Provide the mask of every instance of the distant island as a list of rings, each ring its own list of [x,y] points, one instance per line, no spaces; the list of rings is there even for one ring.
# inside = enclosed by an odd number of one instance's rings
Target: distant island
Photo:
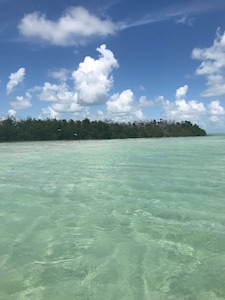
[[[157,120],[133,122],[116,122],[108,120],[102,121],[98,120],[92,121],[87,118],[81,121],[69,120],[47,119],[41,120],[43,119],[28,118],[24,120],[18,120],[12,117],[8,117],[7,119],[0,121],[0,142],[19,141],[36,141],[59,140],[76,140],[99,139],[114,139],[137,138],[175,137],[200,136],[205,136],[206,132],[197,125],[187,121],[178,122],[162,120],[156,121]]]

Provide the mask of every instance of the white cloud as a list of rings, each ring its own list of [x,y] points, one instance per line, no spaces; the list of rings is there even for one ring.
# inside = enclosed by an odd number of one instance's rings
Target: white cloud
[[[184,86],[177,89],[176,92],[176,98],[177,100],[185,98],[186,94],[188,90],[188,85],[184,85]]]
[[[225,108],[218,100],[214,100],[210,104],[206,105],[196,100],[185,100],[188,90],[188,85],[183,85],[176,90],[175,97],[175,101],[166,100],[163,96],[159,96],[152,100],[143,95],[137,101],[131,89],[124,90],[120,93],[115,93],[110,97],[109,93],[113,85],[113,80],[112,73],[113,69],[118,67],[118,63],[112,51],[108,50],[105,45],[101,45],[97,50],[100,56],[97,59],[87,56],[79,65],[77,69],[73,72],[66,69],[60,69],[49,73],[50,76],[59,81],[57,84],[46,82],[41,86],[36,86],[28,91],[24,96],[18,96],[10,100],[11,110],[11,115],[15,115],[17,110],[27,109],[31,107],[31,100],[33,93],[42,101],[51,103],[48,107],[42,109],[39,117],[58,118],[66,117],[71,117],[75,119],[81,119],[87,117],[91,118],[110,119],[125,122],[145,119],[142,109],[151,114],[151,109],[158,113],[162,112],[162,117],[168,120],[181,121],[187,120],[198,124],[204,128],[208,126],[220,126],[220,128],[225,128]],[[10,93],[23,79],[25,74],[25,69],[21,67],[18,71],[10,75],[10,80],[7,86]],[[217,83],[223,80],[223,74],[215,72],[207,75],[211,82]],[[97,107],[97,111],[89,110],[90,106],[102,104],[105,106]],[[71,85],[71,79],[74,80],[74,85]],[[200,56],[199,50],[196,50]]]
[[[64,68],[62,68],[56,71],[51,71],[49,72],[49,76],[53,78],[62,82],[64,82],[68,80],[68,78],[70,71]]]
[[[146,96],[141,96],[139,100],[140,106],[143,107],[149,107],[154,106],[154,101],[150,100],[147,99]]]
[[[10,106],[15,110],[22,110],[30,108],[33,105],[30,102],[30,101],[32,97],[30,93],[26,93],[26,98],[22,96],[17,96],[14,100],[13,98],[10,102]]]
[[[15,117],[16,115],[16,111],[13,109],[9,109],[8,112],[8,116],[11,117]]]
[[[186,121],[196,122],[201,119],[205,115],[206,111],[206,109],[203,103],[195,100],[192,100],[188,101],[184,99],[186,96],[188,90],[188,86],[184,85],[176,90],[176,100],[174,101],[165,100],[162,96],[157,98],[155,101],[156,105],[160,105],[161,106],[163,111],[162,113],[164,118],[169,120],[178,121],[183,121],[188,120]]]
[[[81,112],[84,108],[81,106],[75,101],[72,101],[69,100],[65,101],[52,104],[51,106],[53,110],[60,113],[73,112]]]
[[[223,133],[224,132],[225,122],[225,108],[219,103],[221,102],[217,100],[213,100],[208,106],[208,110],[209,122],[211,122],[211,124],[210,124],[212,128],[216,126],[217,127],[223,129]]]
[[[176,122],[189,121],[193,123],[197,123],[200,127],[205,129],[208,132],[217,132],[219,131],[224,132],[225,126],[225,107],[221,104],[219,100],[212,101],[207,105],[202,102],[195,100],[177,99],[174,101],[167,100],[162,96],[157,96],[153,101],[153,107],[158,108],[161,112],[163,119],[174,121]],[[183,91],[180,88],[175,91]]]
[[[102,19],[88,12],[85,8],[79,7],[69,7],[64,13],[58,20],[54,21],[47,19],[45,15],[41,15],[40,13],[36,12],[29,14],[25,15],[17,27],[22,35],[29,38],[39,38],[49,43],[56,45],[64,46],[71,45],[75,45],[84,43],[85,39],[94,36],[106,36],[112,34],[116,31],[116,27],[114,23],[107,19]]]
[[[132,106],[134,102],[134,96],[133,92],[129,89],[124,91],[121,94],[117,93],[113,95],[112,94],[111,101],[110,99],[107,103],[106,102],[108,111],[112,113],[119,113],[117,114],[123,113],[127,113],[132,111]]]
[[[214,41],[212,46],[208,48],[195,48],[192,52],[192,58],[195,59],[201,60],[202,62],[196,70],[196,74],[206,76],[207,82],[207,86],[208,86],[207,90],[202,93],[202,96],[208,97],[211,96],[219,96],[225,94],[225,32],[222,34],[218,28],[216,38]]]
[[[60,114],[54,110],[51,106],[46,107],[48,108],[43,108],[41,111],[41,115],[38,117],[42,119],[44,117],[46,117],[52,119],[58,119],[60,116]]]
[[[42,112],[42,115],[47,115],[50,117],[64,113],[70,113],[87,115],[87,107],[91,105],[104,104],[107,100],[109,91],[113,84],[113,78],[111,75],[113,68],[117,67],[118,63],[111,51],[107,49],[105,45],[101,45],[97,50],[100,54],[98,59],[94,59],[88,56],[80,63],[78,68],[70,75],[68,70],[64,69],[49,74],[56,78],[62,79],[59,84],[53,84],[49,82],[45,82],[43,86],[37,86],[30,90],[31,93],[37,93],[38,98],[42,101],[53,102],[50,106]],[[67,84],[66,79],[74,78],[74,87],[71,87]],[[66,72],[66,76],[64,76]]]
[[[44,86],[42,87],[36,87],[36,91],[40,91],[42,92],[38,94],[39,100],[44,101],[53,102],[51,106],[49,106],[52,110],[48,109],[47,113],[51,112],[50,113],[50,116],[54,115],[54,112],[58,113],[75,112],[80,112],[84,109],[83,108],[78,102],[78,95],[76,91],[74,90],[70,90],[68,85],[64,82],[58,85],[49,83],[50,82],[45,82]]]
[[[65,113],[70,113],[69,116],[71,118],[79,120],[83,119],[87,117],[91,117],[89,115],[89,111],[87,107],[80,107],[75,105],[77,104],[73,103],[54,103],[52,105],[42,109],[39,118],[41,118],[42,119],[48,117],[46,118],[55,119],[53,118],[59,119],[65,116]]]
[[[197,122],[202,116],[206,111],[204,104],[195,100],[187,101],[184,99],[180,100],[176,100],[175,102],[171,102],[167,101],[164,105],[163,110],[164,108],[164,115],[166,119],[177,121],[183,121],[187,120],[193,122]]]
[[[214,101],[213,101],[208,105],[209,113],[210,115],[217,116],[225,116],[225,109],[220,105],[220,101],[216,100]]]
[[[135,119],[139,119],[139,120],[144,118],[142,112],[135,102],[135,98],[133,92],[129,89],[125,90],[120,94],[117,93],[113,95],[112,96],[109,101],[106,102],[107,110],[112,119],[115,120],[125,121]]]
[[[18,84],[23,82],[25,75],[25,68],[19,68],[15,73],[11,73],[9,77],[9,80],[6,87],[7,93],[7,95],[11,93]]]
[[[77,98],[76,94],[72,93],[68,90],[68,88],[67,84],[63,82],[63,83],[56,85],[58,84],[52,84],[48,82],[45,82],[43,87],[36,87],[37,90],[41,90],[41,92],[38,96],[40,100],[45,101],[52,102],[56,102],[70,99],[71,100],[77,100]]]
[[[100,53],[100,57],[96,60],[90,57],[89,56],[85,57],[84,61],[80,63],[78,69],[74,71],[72,75],[74,79],[76,92],[78,93],[78,100],[80,104],[87,105],[101,104],[106,102],[108,93],[112,86],[113,82],[113,78],[111,75],[112,69],[118,67],[118,63],[113,54],[110,50],[106,49],[106,45],[102,45],[96,50]]]

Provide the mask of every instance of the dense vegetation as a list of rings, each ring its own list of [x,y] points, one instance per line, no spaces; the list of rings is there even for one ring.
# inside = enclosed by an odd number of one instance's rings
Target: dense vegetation
[[[162,137],[195,136],[203,136],[207,133],[197,125],[188,121],[180,122],[170,122],[163,120],[158,121],[154,120],[145,122],[121,123],[109,121],[91,121],[87,118],[81,121],[48,119],[44,120],[28,118],[24,120],[17,120],[14,118],[8,117],[7,119],[0,121],[0,142],[17,141],[64,140],[103,139],[141,138]]]

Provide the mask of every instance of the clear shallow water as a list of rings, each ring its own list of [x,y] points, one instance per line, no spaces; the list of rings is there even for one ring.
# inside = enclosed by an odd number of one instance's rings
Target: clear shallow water
[[[18,143],[0,144],[0,298],[5,300],[24,299],[64,300],[77,299],[153,300],[176,299],[204,300],[225,299],[225,136],[209,136],[211,137],[92,141]]]

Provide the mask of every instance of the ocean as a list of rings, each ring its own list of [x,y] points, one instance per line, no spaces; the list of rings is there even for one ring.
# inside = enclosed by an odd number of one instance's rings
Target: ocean
[[[214,300],[225,299],[225,135],[212,135],[202,137],[109,140],[0,143],[0,300],[95,300]]]

